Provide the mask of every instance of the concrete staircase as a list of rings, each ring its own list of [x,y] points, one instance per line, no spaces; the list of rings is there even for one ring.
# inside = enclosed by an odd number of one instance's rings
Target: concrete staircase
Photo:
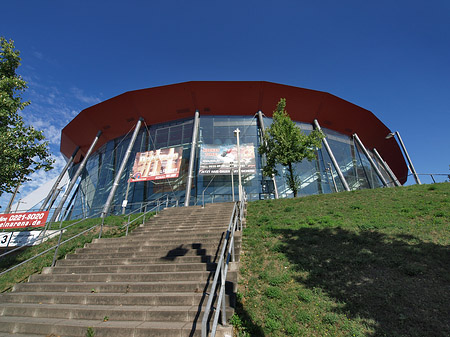
[[[126,237],[97,240],[57,263],[56,267],[45,269],[42,274],[32,276],[27,283],[17,284],[11,293],[3,293],[0,298],[0,336],[25,336],[29,337],[50,336],[140,337],[145,336],[200,336],[203,310],[208,298],[207,294],[212,280],[220,245],[229,222],[233,207],[233,203],[210,204],[203,208],[197,206],[164,210]],[[233,312],[233,283],[229,284],[227,300],[227,318]],[[236,234],[236,253],[240,252],[240,233]],[[230,272],[228,280],[236,282],[237,272]]]

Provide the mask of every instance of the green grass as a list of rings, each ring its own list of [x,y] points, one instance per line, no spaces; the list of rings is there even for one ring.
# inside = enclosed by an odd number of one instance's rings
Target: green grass
[[[55,250],[53,249],[45,254],[5,274],[0,277],[0,292],[4,292],[10,290],[14,284],[26,281],[31,274],[41,272],[43,268],[51,265]],[[10,254],[0,259],[0,272],[20,263],[36,255],[57,244],[58,236],[39,245],[25,248]],[[100,227],[97,227],[60,246],[57,256],[57,259],[63,258],[67,255],[75,251],[75,249],[83,247],[86,243],[90,243],[94,238],[98,238]],[[125,235],[126,229],[120,227],[127,222],[129,216],[110,216],[105,218],[105,221],[102,233],[102,238],[111,237],[117,237]],[[96,224],[101,223],[101,219],[97,218],[95,219],[88,219],[67,229],[62,236],[62,241],[92,227]],[[130,231],[142,223],[142,220],[138,220],[129,226]],[[60,229],[60,222],[52,223],[49,229]],[[74,223],[79,220],[67,221],[63,222],[62,227],[66,227],[70,224]],[[132,220],[142,214],[133,214],[130,219]],[[151,217],[148,214],[146,218]]]
[[[244,230],[237,313],[231,320],[240,336],[450,336],[450,183],[358,191],[291,199],[250,202],[248,206],[247,226]]]

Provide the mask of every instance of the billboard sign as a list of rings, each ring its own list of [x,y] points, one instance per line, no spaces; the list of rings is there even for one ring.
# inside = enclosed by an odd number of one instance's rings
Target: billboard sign
[[[33,230],[31,231],[9,232],[4,232],[0,233],[0,247],[4,248],[7,247],[32,246],[37,245],[41,243],[58,235],[60,230],[49,230],[45,231],[45,237],[42,237],[43,231],[39,230]]]
[[[0,215],[0,229],[5,229],[35,227],[40,227],[44,226],[48,216],[49,212],[47,211],[43,211],[41,212],[29,212],[25,213],[3,214]]]
[[[130,178],[130,182],[134,182],[156,180],[172,178],[178,178],[181,166],[183,147],[171,147],[173,148],[160,149],[152,151],[142,152],[137,153],[134,165],[132,171],[132,177]]]
[[[200,151],[200,156],[199,175],[227,175],[231,174],[231,166],[233,166],[233,173],[237,174],[238,170],[237,161],[237,150],[236,145],[214,145],[202,144]],[[245,144],[240,145],[241,167],[241,174],[256,174],[255,155],[255,149],[253,144]]]

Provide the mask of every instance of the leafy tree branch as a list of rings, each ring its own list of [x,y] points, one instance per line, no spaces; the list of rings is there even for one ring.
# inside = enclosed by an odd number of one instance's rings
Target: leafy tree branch
[[[286,183],[293,192],[295,198],[297,196],[301,185],[300,176],[295,172],[295,163],[300,163],[304,158],[310,161],[316,158],[316,150],[321,147],[321,142],[325,135],[321,131],[315,130],[308,135],[304,134],[300,128],[291,120],[286,110],[286,100],[282,97],[277,105],[276,109],[273,113],[273,122],[271,126],[267,128],[263,143],[259,146],[259,153],[266,156],[266,163],[263,169],[264,176],[280,175],[275,165],[280,164],[286,168],[286,172],[284,176]]]
[[[30,101],[23,101],[21,95],[28,86],[21,76],[16,73],[16,69],[20,66],[20,52],[15,49],[13,41],[0,36],[0,195],[5,192],[10,193],[17,185],[26,180],[29,180],[28,176],[32,173],[42,168],[46,170],[50,170],[54,161],[51,157],[48,147],[48,142],[46,141],[42,131],[38,131],[32,126],[26,126],[19,112],[29,105]]]

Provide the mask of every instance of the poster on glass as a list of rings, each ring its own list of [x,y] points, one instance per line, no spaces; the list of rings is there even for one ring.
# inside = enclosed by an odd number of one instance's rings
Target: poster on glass
[[[200,152],[200,156],[199,175],[228,175],[231,173],[231,169],[233,166],[233,171],[236,175],[238,170],[237,161],[237,149],[236,145],[214,145],[202,144]],[[255,149],[253,144],[240,144],[241,168],[242,174],[256,174],[255,155]]]
[[[129,182],[134,182],[156,180],[172,178],[177,178],[179,175],[182,158],[183,147],[173,147],[171,148],[167,148],[144,152],[137,152],[136,157],[132,171],[132,175]]]

